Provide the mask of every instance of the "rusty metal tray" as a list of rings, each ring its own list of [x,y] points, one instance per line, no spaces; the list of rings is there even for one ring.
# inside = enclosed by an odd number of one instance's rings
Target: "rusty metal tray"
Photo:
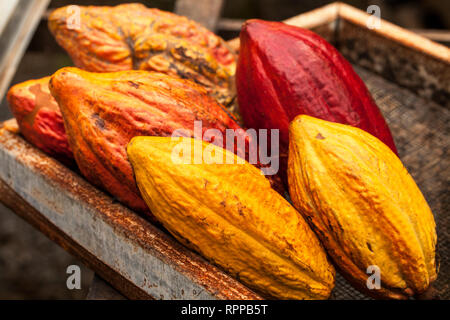
[[[232,278],[180,244],[167,233],[113,200],[110,196],[95,188],[74,172],[30,145],[14,129],[14,121],[8,121],[0,131],[0,201],[29,222],[69,252],[75,255],[128,298],[181,299],[261,299],[259,295]],[[450,49],[382,20],[379,29],[369,29],[366,25],[368,14],[344,4],[336,3],[289,19],[287,23],[309,28],[320,34],[333,44],[352,62],[382,110],[392,130],[402,160],[427,198],[436,218],[439,244],[440,274],[434,285],[442,299],[450,299],[450,244],[449,197],[450,158],[448,153],[450,130]],[[336,299],[365,298],[350,286],[339,276],[332,297]],[[238,39],[230,41],[231,47],[238,48]]]

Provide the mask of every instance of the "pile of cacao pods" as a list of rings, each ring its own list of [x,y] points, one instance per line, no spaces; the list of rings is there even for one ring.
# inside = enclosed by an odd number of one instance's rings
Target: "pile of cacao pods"
[[[217,36],[189,19],[138,4],[127,4],[114,7],[80,7],[80,24],[74,27],[69,24],[69,10],[65,7],[56,10],[49,16],[49,27],[59,44],[68,52],[76,66],[61,69],[50,77],[25,82],[11,87],[7,97],[22,134],[29,142],[67,165],[76,166],[88,181],[108,192],[127,206],[161,224],[181,242],[268,298],[293,299],[327,299],[334,287],[335,266],[351,284],[371,297],[401,299],[423,295],[437,276],[435,257],[436,235],[433,215],[420,191],[400,160],[387,124],[363,82],[335,48],[313,32],[281,23],[256,20],[247,21],[241,29],[239,57]],[[257,160],[250,163],[249,148],[257,141],[243,129],[279,129],[279,174],[267,176],[260,174],[266,165]],[[195,162],[195,148],[218,159],[233,159],[229,162]],[[381,278],[378,287],[368,286],[369,267],[377,267]],[[173,162],[173,151],[181,146],[187,162]],[[226,131],[231,129],[236,133],[230,144]],[[200,131],[194,128],[194,122],[201,122]],[[234,147],[234,138],[245,142]],[[292,204],[284,196],[287,187]],[[236,94],[239,108],[233,101]]]

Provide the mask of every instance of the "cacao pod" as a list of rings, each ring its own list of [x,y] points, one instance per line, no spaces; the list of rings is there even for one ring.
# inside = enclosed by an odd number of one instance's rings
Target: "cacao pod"
[[[400,299],[423,293],[436,278],[435,253],[436,238],[434,217],[427,203],[416,184],[399,159],[383,142],[366,132],[355,127],[330,122],[303,115],[298,117],[290,124],[290,137],[288,174],[290,195],[295,207],[310,221],[313,228],[337,266],[355,287],[374,297]],[[369,276],[366,272],[369,266],[378,266],[381,278],[381,288],[369,290],[365,283]]]
[[[68,143],[67,136],[65,132],[62,116],[57,103],[52,96],[49,91],[48,85],[50,77],[43,77],[45,78],[34,80],[30,80],[16,85],[10,88],[7,95],[7,100],[11,110],[18,123],[21,133],[26,140],[48,154],[68,165],[73,165],[74,161],[73,154]]]
[[[280,130],[280,160],[282,173],[285,173],[287,163],[289,123],[299,114],[304,114],[335,122],[356,126],[376,136],[390,147],[393,151],[397,152],[389,129],[381,113],[364,84],[350,65],[330,43],[311,31],[277,22],[272,22],[257,20],[249,20],[243,25],[240,35],[240,51],[236,75],[237,90],[239,107],[245,126],[258,129],[263,128]]]
[[[334,283],[334,269],[327,260],[327,256],[315,235],[301,216],[286,200],[270,187],[270,183],[258,169],[248,163],[237,164],[237,157],[229,151],[203,141],[186,138],[173,139],[166,137],[134,137],[128,145],[127,152],[135,174],[137,183],[146,202],[154,214],[167,230],[182,243],[198,252],[244,283],[270,297],[286,299],[324,299],[328,297]],[[196,149],[195,143],[199,144],[203,154],[203,163],[194,164],[194,154],[188,150]],[[177,147],[189,159],[183,163],[174,160],[173,155]],[[217,161],[206,164],[205,153],[212,154]],[[233,158],[233,165],[224,161],[229,155]]]
[[[140,4],[123,4],[114,7],[102,6],[69,6],[56,9],[50,14],[48,24],[50,30],[59,44],[68,52],[76,66],[89,71],[98,72],[110,72],[134,69],[156,71],[178,76],[182,78],[190,79],[206,87],[215,98],[220,102],[227,105],[232,101],[234,94],[235,55],[222,39],[197,23],[184,17],[168,12],[146,7]]]
[[[50,81],[50,90],[60,106],[72,150],[81,173],[92,183],[106,190],[128,206],[140,212],[150,213],[137,189],[126,153],[126,145],[133,136],[171,136],[175,130],[182,130],[181,134],[185,136],[208,139],[221,146],[226,145],[226,129],[234,129],[238,138],[244,141],[243,149],[238,145],[231,150],[245,158],[247,156],[251,139],[227,114],[217,102],[207,94],[204,88],[192,82],[160,73],[134,70],[111,73],[92,73],[75,68],[63,68],[54,74]],[[208,129],[217,129],[223,136],[208,136]],[[201,121],[200,132],[194,132],[194,121]]]

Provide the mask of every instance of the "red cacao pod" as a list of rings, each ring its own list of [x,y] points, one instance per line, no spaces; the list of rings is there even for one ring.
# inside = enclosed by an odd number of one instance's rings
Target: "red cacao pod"
[[[52,96],[49,91],[48,85],[50,77],[45,77],[40,79],[27,81],[16,85],[10,88],[7,95],[7,100],[11,110],[18,123],[21,133],[27,141],[53,157],[68,165],[73,165],[74,161],[73,154],[70,148],[65,130],[61,113],[58,104]]]
[[[150,213],[136,186],[131,166],[127,158],[126,146],[134,136],[171,136],[175,130],[183,130],[183,135],[189,137],[203,138],[207,129],[217,129],[223,134],[224,140],[214,136],[213,143],[220,146],[226,145],[226,129],[240,129],[239,125],[227,114],[224,108],[208,95],[206,89],[190,81],[155,72],[139,71],[123,71],[111,73],[93,73],[74,68],[63,68],[52,76],[49,87],[60,107],[69,139],[78,167],[88,181],[106,190],[125,204],[139,212]],[[202,121],[202,137],[195,136],[194,121]],[[242,137],[249,144],[251,137],[246,135]],[[237,135],[246,134],[238,130]],[[233,152],[239,152],[235,147]]]
[[[391,133],[381,113],[363,82],[346,59],[330,44],[318,35],[308,30],[278,22],[272,22],[257,20],[249,20],[243,26],[240,35],[240,52],[236,74],[238,101],[244,124],[248,127],[255,128],[280,129],[280,161],[282,170],[286,168],[289,123],[299,114],[304,114],[325,120],[359,127],[377,137],[397,153]]]

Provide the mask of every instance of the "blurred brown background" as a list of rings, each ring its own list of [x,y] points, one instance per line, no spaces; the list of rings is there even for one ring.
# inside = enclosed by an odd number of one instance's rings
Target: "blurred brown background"
[[[0,299],[81,299],[86,296],[93,273],[79,262],[0,204]],[[356,1],[342,1],[365,11],[368,6],[374,4],[380,6],[382,18],[405,28],[422,31],[426,29],[437,30],[450,30],[450,1],[432,0],[417,0],[413,1],[397,0]],[[220,23],[217,32],[227,40],[237,36],[239,32],[231,27],[228,19],[242,19],[257,18],[269,20],[281,20],[319,7],[334,1],[290,0],[225,0],[221,16],[226,19]],[[47,76],[63,66],[71,65],[71,61],[62,49],[60,49],[48,31],[44,17],[38,27],[12,81],[11,85],[25,80]],[[173,12],[175,5],[175,0],[131,1],[101,1],[97,0],[69,1],[51,1],[50,8],[72,4],[85,5],[113,5],[126,2],[140,2],[150,7],[155,7]],[[66,285],[66,267],[72,264],[78,264],[82,269],[82,290],[67,290]],[[0,106],[0,121],[12,117],[7,104],[3,99]],[[444,45],[450,45],[444,41]]]

